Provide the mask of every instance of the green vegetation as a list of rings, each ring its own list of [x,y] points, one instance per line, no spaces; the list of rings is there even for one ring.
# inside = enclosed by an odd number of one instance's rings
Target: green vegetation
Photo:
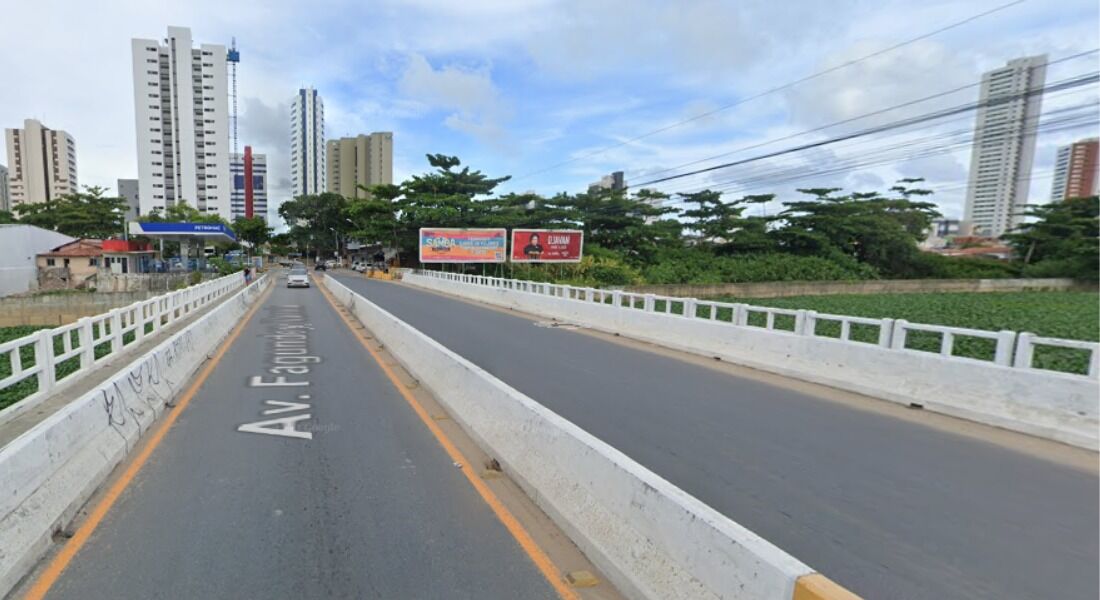
[[[1100,341],[1100,311],[1097,294],[1090,292],[1012,292],[1008,293],[933,293],[805,296],[780,298],[722,299],[726,301],[781,308],[814,310],[820,313],[878,318],[904,319],[914,323],[943,325],[994,331],[1005,330],[1033,333],[1042,336],[1091,341]],[[1087,369],[1086,353],[1081,350],[1037,348],[1035,363],[1038,367],[1082,373]],[[993,342],[972,338],[956,338],[955,355],[987,359],[993,356]],[[917,332],[910,335],[908,346],[918,350],[939,351],[940,334]],[[852,338],[872,343],[877,338],[877,329],[870,327],[857,327],[852,329]],[[817,334],[839,337],[839,324],[823,321],[818,323]]]
[[[106,196],[103,188],[86,186],[83,192],[70,194],[40,202],[23,204],[18,206],[18,222],[36,226],[79,238],[105,239],[122,234],[127,204],[124,198]]]
[[[586,252],[592,259],[577,265],[466,266],[470,272],[492,271],[534,280],[608,286],[642,283],[703,283],[796,280],[806,281],[893,278],[998,278],[1028,275],[1086,277],[1100,269],[1096,251],[1096,197],[1080,201],[1071,215],[1059,207],[1035,208],[1032,214],[1039,222],[1011,241],[1024,259],[1012,262],[948,257],[921,252],[918,247],[937,211],[920,179],[904,179],[884,192],[844,192],[835,188],[801,189],[802,197],[782,200],[782,209],[765,214],[763,206],[777,199],[771,194],[729,198],[714,190],[670,195],[647,189],[624,191],[595,190],[578,194],[560,193],[547,198],[533,193],[494,195],[495,189],[509,177],[490,177],[461,163],[457,157],[436,154],[426,156],[433,171],[413,176],[401,184],[367,187],[365,197],[349,198],[333,193],[301,196],[280,206],[280,213],[291,229],[271,242],[282,251],[295,250],[307,256],[331,255],[348,239],[398,248],[402,266],[415,265],[420,227],[583,228]]]

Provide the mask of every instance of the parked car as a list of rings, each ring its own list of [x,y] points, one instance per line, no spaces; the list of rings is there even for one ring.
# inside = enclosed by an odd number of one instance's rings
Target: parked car
[[[308,273],[304,266],[295,266],[290,269],[287,279],[287,288],[298,287],[310,287],[310,285]]]

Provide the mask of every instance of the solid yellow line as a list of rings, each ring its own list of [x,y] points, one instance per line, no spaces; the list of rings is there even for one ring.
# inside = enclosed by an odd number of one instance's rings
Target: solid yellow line
[[[270,291],[269,287],[222,344],[218,351],[200,372],[191,385],[180,398],[174,410],[169,411],[162,422],[117,480],[113,483],[85,521],[62,547],[24,596],[24,600],[39,600],[44,597],[89,538],[164,438],[169,429],[186,407],[266,298]]]
[[[324,284],[317,286],[337,313],[370,354],[393,385],[444,449],[452,461],[461,465],[461,471],[539,570],[544,577],[554,588],[560,597],[567,600],[579,600],[579,596],[565,583],[561,573],[526,530],[477,474],[467,459],[431,417],[428,412],[405,387],[395,373],[352,322],[349,317],[338,309],[338,305]]]
[[[814,573],[797,578],[793,596],[793,600],[860,600],[860,597],[819,573]]]

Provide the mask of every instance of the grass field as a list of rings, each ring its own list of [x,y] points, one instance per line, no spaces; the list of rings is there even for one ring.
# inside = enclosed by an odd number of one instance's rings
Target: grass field
[[[943,325],[995,331],[1002,329],[1053,337],[1100,342],[1100,295],[1089,292],[1009,292],[1005,293],[937,293],[806,296],[779,298],[721,298],[726,301],[773,307],[812,310],[822,313],[879,318],[904,319],[914,323]],[[1039,347],[1034,358],[1037,367],[1074,372],[1084,372],[1088,362],[1083,351]],[[957,341],[956,355],[990,359],[992,355],[992,342],[970,338],[962,338]],[[909,345],[914,349],[936,351],[939,347],[939,334],[914,333]],[[819,335],[839,335],[839,327],[830,323],[819,323]],[[853,327],[853,338],[861,334]],[[868,336],[874,332],[868,331],[862,334]]]

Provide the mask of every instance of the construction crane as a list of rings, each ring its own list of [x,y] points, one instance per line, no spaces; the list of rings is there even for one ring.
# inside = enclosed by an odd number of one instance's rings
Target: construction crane
[[[232,103],[230,116],[231,124],[231,142],[232,152],[235,157],[238,153],[238,137],[237,128],[238,120],[237,97],[237,65],[240,59],[240,55],[236,45],[235,37],[233,36],[230,49],[227,54],[227,61],[229,68],[231,88],[230,94]]]

